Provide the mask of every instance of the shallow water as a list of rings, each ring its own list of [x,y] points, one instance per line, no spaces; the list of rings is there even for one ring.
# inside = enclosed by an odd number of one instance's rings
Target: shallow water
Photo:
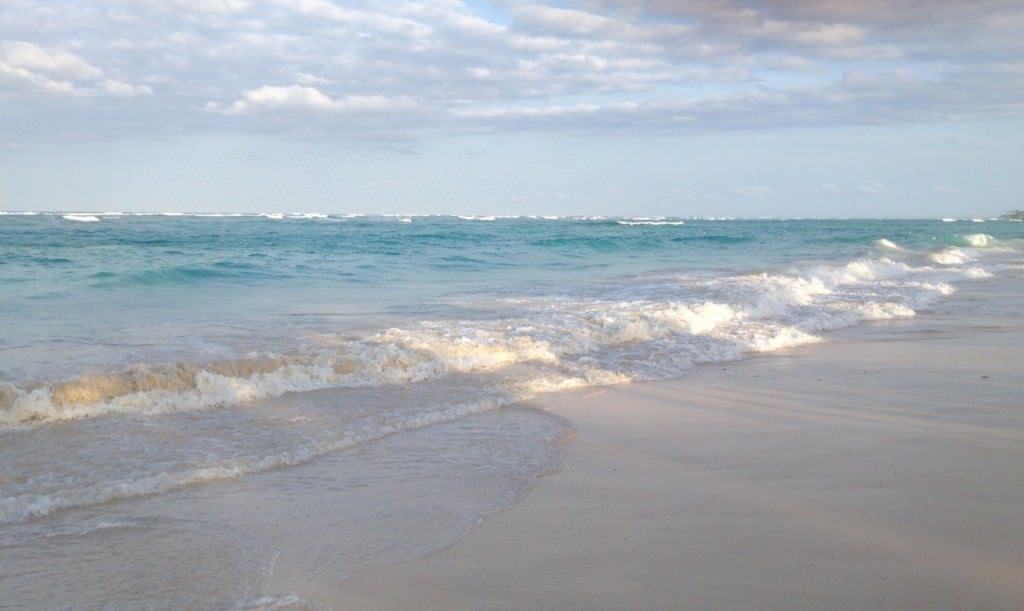
[[[252,608],[308,605],[303,588],[371,566],[416,557],[450,544],[483,518],[516,503],[539,475],[556,469],[568,426],[553,415],[508,406],[546,392],[683,375],[696,364],[737,360],[827,340],[830,331],[871,321],[906,320],[921,312],[970,320],[1012,308],[1016,297],[1003,289],[1024,270],[1024,225],[1007,222],[472,218],[428,217],[33,215],[0,215],[0,558],[0,599],[28,608]]]

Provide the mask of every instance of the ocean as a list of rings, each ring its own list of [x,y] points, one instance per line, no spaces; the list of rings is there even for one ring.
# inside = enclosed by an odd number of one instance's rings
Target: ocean
[[[828,339],[838,329],[926,316],[938,307],[970,321],[976,300],[957,305],[957,291],[970,284],[974,294],[1024,276],[1024,223],[986,219],[860,220],[328,215],[324,214],[20,213],[0,213],[0,604],[13,608],[284,609],[317,608],[304,586],[383,564],[417,558],[451,545],[484,519],[521,501],[537,478],[556,470],[573,430],[559,416],[519,404],[549,393],[685,376],[694,367],[780,353]]]

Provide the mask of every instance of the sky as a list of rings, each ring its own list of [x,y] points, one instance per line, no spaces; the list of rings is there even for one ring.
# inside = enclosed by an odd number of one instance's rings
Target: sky
[[[0,5],[0,210],[195,211],[800,217],[990,217],[1024,206],[1024,3],[1019,0],[588,0],[542,3],[513,1],[167,0],[1,0]]]

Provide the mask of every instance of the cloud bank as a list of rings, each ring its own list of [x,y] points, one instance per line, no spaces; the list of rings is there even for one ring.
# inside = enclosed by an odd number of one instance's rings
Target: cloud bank
[[[793,0],[580,0],[557,7],[533,2],[262,0],[9,0],[0,7],[0,123],[21,142],[73,131],[88,136],[224,130],[243,132],[315,130],[327,136],[416,136],[426,131],[577,130],[681,130],[910,123],[1021,116],[1024,103],[1024,4],[1006,1],[830,0],[812,3]],[[61,120],[25,122],[26,116],[59,111]]]

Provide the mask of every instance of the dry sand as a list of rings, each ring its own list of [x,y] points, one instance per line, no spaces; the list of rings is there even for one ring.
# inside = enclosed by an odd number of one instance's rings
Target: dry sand
[[[581,395],[554,397],[539,406],[566,417],[578,431],[559,473],[542,479],[522,503],[488,520],[458,544],[424,559],[365,572],[312,596],[336,609],[698,609],[1024,609],[1024,333],[1019,322],[963,324],[935,315],[928,320],[870,326],[834,336],[829,344],[733,364],[702,366],[683,380],[629,385]]]

